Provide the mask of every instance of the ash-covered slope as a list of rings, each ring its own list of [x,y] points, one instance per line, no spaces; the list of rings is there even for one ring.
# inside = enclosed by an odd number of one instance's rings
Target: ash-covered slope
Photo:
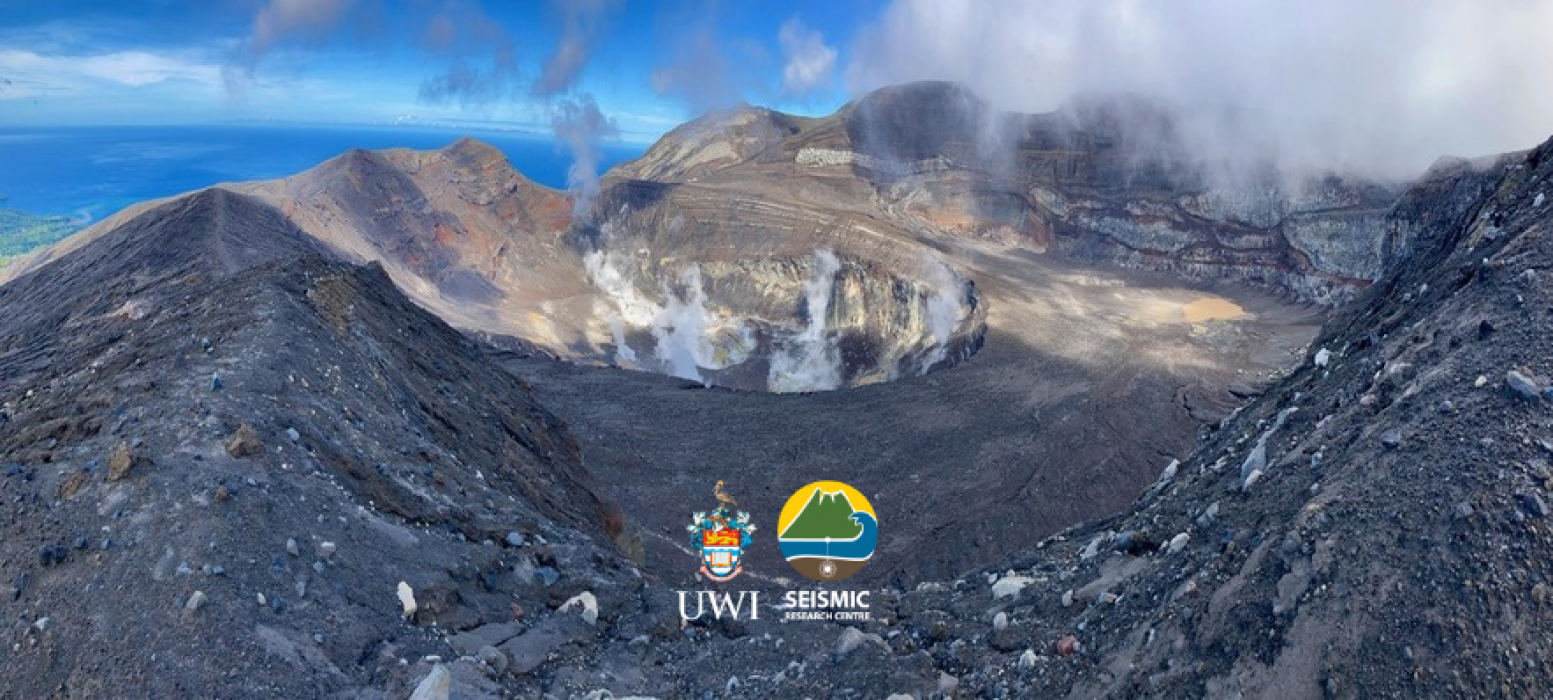
[[[563,193],[533,183],[513,169],[494,147],[464,138],[439,151],[350,151],[301,174],[279,180],[235,186],[275,206],[299,227],[352,261],[378,261],[410,297],[460,329],[519,337],[560,354],[585,331],[580,325],[591,311],[589,286],[582,270],[580,252],[565,239],[572,222],[572,201]],[[552,310],[537,320],[542,303]]]
[[[1000,563],[951,580],[874,591],[873,622],[841,625],[757,621],[673,627],[673,591],[644,587],[643,600],[655,623],[649,645],[608,641],[581,651],[593,669],[636,668],[640,677],[600,682],[558,669],[531,679],[559,696],[599,689],[677,698],[715,688],[740,697],[861,696],[1082,697],[1538,697],[1553,681],[1547,664],[1553,620],[1553,467],[1553,347],[1546,334],[1553,296],[1553,140],[1533,151],[1475,162],[1444,161],[1402,198],[1418,243],[1391,273],[1330,319],[1299,370],[1202,435],[1199,445],[1123,514],[1064,532]]]
[[[380,268],[340,263],[275,210],[246,196],[213,188],[152,209],[0,289],[0,470],[0,491],[6,502],[0,571],[10,641],[3,679],[10,693],[28,696],[312,696],[359,687],[394,692],[420,672],[398,663],[446,649],[434,628],[455,630],[549,609],[585,586],[605,600],[629,579],[609,541],[621,525],[617,511],[600,502],[569,433],[531,399],[526,385],[486,360],[472,342],[403,297]],[[406,623],[395,591],[402,580],[413,590],[421,610]]]
[[[1245,230],[1226,213],[1171,219],[1195,205],[1173,168],[1134,182],[1104,128],[1051,126],[1062,137],[1030,152],[1028,182],[965,160],[982,148],[955,100],[922,106],[942,127],[867,146],[846,129],[867,100],[830,120],[743,124],[726,160],[667,150],[605,181],[595,223],[570,223],[563,197],[530,187],[487,149],[466,143],[435,153],[350,154],[299,178],[209,191],[130,211],[44,254],[0,287],[0,495],[9,500],[0,562],[13,641],[7,684],[24,695],[400,695],[445,658],[458,694],[729,696],[1165,696],[1534,694],[1546,683],[1548,568],[1546,367],[1549,147],[1496,162],[1447,162],[1384,208],[1382,226],[1352,229],[1392,271],[1333,318],[1296,373],[1222,423],[1227,404],[1288,369],[1288,353],[1309,341],[1309,312],[1230,287],[1194,288],[1172,278],[1084,266],[1037,250],[1105,251],[1119,238],[1074,217],[1120,217],[1192,243],[1146,259],[1179,271],[1186,251],[1238,249],[1216,237]],[[773,607],[759,621],[680,624],[674,591],[702,589],[680,531],[720,478],[765,527],[797,484],[836,475],[866,492],[883,514],[877,559],[849,583],[873,589],[872,622],[781,624]],[[624,357],[620,348],[684,350],[701,377],[732,377],[726,353],[792,331],[876,371],[890,352],[921,369],[936,307],[966,325],[944,352],[987,341],[973,363],[845,392],[773,397],[527,358],[509,362],[538,388],[505,374],[447,324],[519,320],[576,357]],[[766,538],[730,590],[760,590],[769,604],[794,583]],[[1121,508],[1172,455],[1185,455],[1200,422],[1213,421],[1190,456],[1130,511],[1029,548],[1046,533]],[[834,321],[897,325],[893,350],[848,341]],[[1034,188],[1049,180],[1084,206],[1047,207]],[[1248,258],[1295,254],[1262,231]],[[398,581],[412,589],[421,611],[401,621]],[[609,325],[625,310],[645,312],[646,326]],[[575,426],[577,440],[532,398],[537,395]],[[599,493],[627,504],[631,529],[605,504]],[[964,579],[922,582],[993,561]],[[578,295],[552,298],[547,274]],[[1236,314],[1193,316],[1205,301]],[[982,194],[1015,193],[1008,209]]]
[[[973,574],[950,590],[921,590],[904,596],[903,616],[948,609],[951,628],[982,650],[956,653],[963,688],[994,695],[1001,688],[1039,696],[1216,697],[1537,696],[1550,682],[1547,655],[1553,533],[1548,526],[1553,427],[1546,381],[1553,353],[1544,331],[1553,306],[1553,217],[1544,195],[1553,189],[1552,140],[1535,151],[1481,163],[1444,162],[1404,198],[1425,241],[1389,275],[1327,323],[1304,367],[1226,421],[1127,513],[1047,541],[1009,564]],[[997,599],[994,581],[1006,579],[1023,590],[1013,599]],[[995,632],[985,623],[997,611],[1008,615],[1008,628]],[[1069,634],[1082,650],[1068,658],[1058,653]]]

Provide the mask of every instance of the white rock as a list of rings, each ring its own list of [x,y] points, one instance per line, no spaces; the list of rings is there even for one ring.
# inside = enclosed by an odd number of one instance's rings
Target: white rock
[[[1002,631],[1008,627],[1008,618],[1006,612],[998,612],[993,619],[993,627],[994,631]]]
[[[1161,482],[1168,482],[1174,478],[1178,471],[1180,463],[1178,459],[1172,459],[1170,463],[1163,470],[1158,480]]]
[[[1545,199],[1544,194],[1539,192],[1534,199],[1532,206],[1535,207],[1540,207],[1544,203]]]
[[[325,559],[331,559],[338,549],[335,543],[330,541],[327,541],[320,543],[319,548],[320,555]]]
[[[1488,383],[1488,378],[1483,375],[1479,375],[1474,382],[1474,387],[1481,388]]]
[[[1069,589],[1064,592],[1061,598],[1061,603],[1062,607],[1066,608],[1072,605],[1074,597],[1074,593],[1073,589]]]
[[[1097,535],[1080,553],[1081,560],[1086,561],[1095,557],[1098,553],[1100,545],[1105,536],[1103,533],[1101,535]]]
[[[1169,554],[1179,553],[1186,545],[1189,541],[1190,537],[1188,533],[1183,532],[1178,534],[1170,540],[1167,546],[1167,550]]]
[[[844,657],[865,643],[872,643],[877,645],[882,649],[889,651],[889,645],[877,634],[866,634],[854,627],[847,627],[840,633],[834,649],[836,657]]]
[[[1014,575],[1009,575],[999,580],[991,587],[994,600],[1005,598],[1017,597],[1024,587],[1033,582],[1032,578]]]
[[[267,600],[264,594],[262,592],[256,594],[256,600],[258,605],[263,606],[267,605]]]
[[[288,538],[285,544],[285,548],[288,554],[294,557],[299,556],[299,548],[297,543],[294,538]]]
[[[1314,365],[1317,367],[1324,368],[1328,366],[1331,356],[1331,352],[1323,346],[1314,356]]]
[[[448,700],[450,696],[452,677],[446,667],[438,663],[417,686],[411,695],[409,700]]]
[[[408,618],[414,615],[418,609],[413,590],[407,582],[402,581],[398,583],[397,591],[397,595],[403,609],[403,616]]]
[[[1243,483],[1242,488],[1243,491],[1248,491],[1258,482],[1263,475],[1262,469],[1255,469],[1248,475]]]
[[[203,605],[206,600],[206,595],[201,591],[196,590],[189,598],[184,606],[187,611],[192,612],[197,611]]]
[[[848,627],[843,630],[839,636],[835,648],[835,654],[844,656],[849,653],[862,643],[863,633],[855,628]]]
[[[1033,650],[1027,649],[1020,657],[1018,664],[1021,670],[1030,670],[1036,665],[1038,657]]]
[[[585,591],[567,600],[557,611],[564,613],[576,608],[580,609],[580,614],[583,620],[591,625],[595,625],[598,618],[598,605],[596,597],[591,592]]]

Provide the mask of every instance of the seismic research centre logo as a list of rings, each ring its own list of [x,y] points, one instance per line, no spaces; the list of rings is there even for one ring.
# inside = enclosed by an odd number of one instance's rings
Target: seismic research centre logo
[[[780,515],[779,545],[788,562],[805,577],[824,582],[840,581],[858,572],[872,556],[877,543],[877,519],[871,504],[857,490],[841,482],[821,481],[808,484],[792,496]],[[688,528],[698,556],[701,576],[716,582],[728,582],[743,572],[741,562],[756,528],[747,512],[735,511],[738,504],[719,481],[712,491],[719,503],[713,512],[695,512]],[[787,590],[781,604],[772,607],[783,612],[783,622],[806,620],[871,620],[867,591]],[[760,591],[719,592],[711,590],[677,591],[681,624],[702,618],[709,606],[713,620],[727,616],[756,620],[760,619]],[[695,612],[690,611],[693,599]]]
[[[865,497],[853,487],[839,481],[818,481],[804,486],[791,496],[779,515],[778,532],[779,546],[788,563],[801,574],[816,581],[831,582],[843,580],[857,573],[873,556],[878,540],[878,522],[874,509]]]

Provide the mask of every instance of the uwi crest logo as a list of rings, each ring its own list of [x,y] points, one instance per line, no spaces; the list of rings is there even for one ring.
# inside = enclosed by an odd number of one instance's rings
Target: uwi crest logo
[[[792,495],[781,512],[778,527],[779,546],[785,558],[794,569],[808,578],[819,581],[839,581],[857,573],[872,557],[878,543],[878,521],[873,508],[864,496],[853,487],[839,481],[819,481],[804,486]]]
[[[741,561],[745,550],[750,544],[752,534],[756,529],[747,512],[737,512],[737,516],[730,508],[737,508],[737,502],[723,490],[724,482],[719,481],[714,488],[714,495],[719,501],[718,507],[709,514],[705,512],[694,512],[692,522],[686,529],[691,534],[702,564],[701,574],[715,581],[722,582],[730,580],[742,573]]]

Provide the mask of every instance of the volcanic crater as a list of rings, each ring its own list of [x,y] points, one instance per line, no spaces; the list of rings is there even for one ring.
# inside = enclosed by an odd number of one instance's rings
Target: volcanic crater
[[[453,684],[493,695],[693,694],[735,678],[740,693],[786,697],[863,687],[933,693],[948,676],[973,695],[1190,696],[1284,686],[1317,696],[1318,662],[1364,697],[1411,677],[1421,692],[1455,682],[1465,695],[1535,693],[1545,679],[1481,643],[1496,620],[1545,618],[1547,514],[1546,421],[1546,187],[1553,175],[1553,146],[1481,161],[1445,161],[1408,187],[1340,178],[1224,185],[1170,142],[1166,119],[1135,100],[1089,98],[1050,115],[994,114],[961,87],[932,82],[880,90],[821,120],[741,107],[676,129],[639,159],[607,174],[589,203],[527,181],[493,148],[465,139],[438,151],[354,151],[282,181],[230,184],[131,208],[0,272],[0,482],[11,508],[1,524],[16,694],[229,695],[406,694],[454,649]],[[876,511],[878,547],[845,586],[874,593],[876,618],[841,628],[760,620],[681,622],[673,591],[708,589],[685,529],[689,515],[733,498],[759,528],[736,585],[770,600],[809,583],[777,552],[775,521],[794,491],[817,480],[846,482]],[[1542,659],[1546,635],[1509,639]],[[1402,593],[1429,605],[1360,605]]]

